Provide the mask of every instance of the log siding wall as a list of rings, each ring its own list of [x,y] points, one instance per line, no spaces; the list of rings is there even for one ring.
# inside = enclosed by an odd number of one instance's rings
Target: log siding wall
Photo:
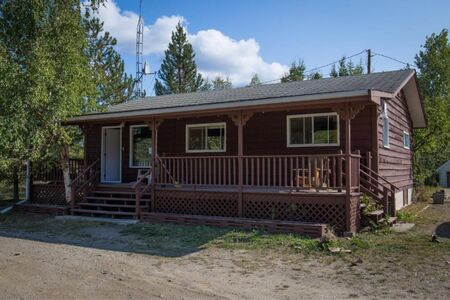
[[[158,155],[163,156],[214,156],[237,155],[238,151],[237,138],[237,127],[231,119],[225,115],[191,118],[167,119],[162,122],[158,130]],[[333,112],[333,109],[305,109],[299,110],[255,113],[248,121],[244,128],[244,155],[270,155],[335,154],[340,150],[344,151],[345,144],[344,123],[340,118],[340,146],[287,147],[286,117],[289,115]],[[191,124],[211,123],[226,122],[226,152],[189,153],[185,152],[186,125]],[[359,150],[363,153],[376,149],[372,136],[375,131],[373,122],[375,105],[369,104],[351,121],[352,151]],[[126,122],[122,130],[122,182],[136,181],[138,168],[129,168],[129,141],[130,125],[144,124],[144,122]],[[102,126],[118,125],[118,123],[93,124],[88,132],[87,145],[87,156],[89,160],[101,158],[101,130]]]
[[[412,132],[413,130],[411,118],[409,114],[408,107],[404,94],[400,93],[398,96],[391,100],[387,100],[390,131],[389,132],[389,148],[383,147],[383,122],[381,116],[381,107],[378,108],[378,140],[379,152],[378,157],[379,163],[378,170],[380,175],[384,177],[398,187],[403,189],[412,186],[413,182],[412,147],[406,150],[403,146],[403,132],[406,131],[410,133],[411,143],[412,145]]]

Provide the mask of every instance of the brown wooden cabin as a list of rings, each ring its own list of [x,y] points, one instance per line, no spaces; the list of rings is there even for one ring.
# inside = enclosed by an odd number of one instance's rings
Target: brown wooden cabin
[[[148,97],[113,106],[103,113],[91,113],[69,119],[65,124],[80,126],[84,132],[85,160],[71,162],[73,199],[70,204],[72,214],[139,218],[148,221],[164,221],[245,227],[260,226],[277,231],[291,231],[320,236],[327,224],[339,232],[358,230],[360,217],[360,195],[365,192],[382,205],[386,214],[395,216],[395,211],[411,202],[413,181],[412,162],[412,130],[426,126],[426,122],[418,91],[415,73],[412,69],[363,75],[256,86],[217,91]],[[65,205],[60,173],[35,172],[30,202],[45,203],[49,200]]]

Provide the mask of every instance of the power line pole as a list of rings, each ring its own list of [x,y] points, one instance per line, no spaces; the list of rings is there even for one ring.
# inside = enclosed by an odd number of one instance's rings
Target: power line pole
[[[368,49],[367,52],[367,74],[370,74],[371,72],[371,57],[372,57],[371,53],[371,49]]]

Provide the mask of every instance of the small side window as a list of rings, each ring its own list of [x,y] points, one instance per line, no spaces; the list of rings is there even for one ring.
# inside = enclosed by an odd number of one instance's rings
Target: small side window
[[[410,149],[411,145],[410,136],[409,132],[405,131],[403,133],[403,145],[405,149]]]
[[[381,108],[382,110],[381,115],[383,123],[383,137],[382,135],[383,142],[383,146],[387,148],[389,148],[389,142],[390,144],[389,138],[390,126],[389,121],[388,110],[388,106],[387,102],[383,99],[381,101]]]

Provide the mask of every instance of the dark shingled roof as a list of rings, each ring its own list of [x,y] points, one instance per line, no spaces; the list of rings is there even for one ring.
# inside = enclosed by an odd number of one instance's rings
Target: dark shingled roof
[[[147,110],[167,108],[178,108],[190,106],[237,102],[244,101],[266,99],[274,99],[284,97],[290,97],[345,92],[369,90],[375,90],[390,93],[396,92],[415,70],[399,70],[397,71],[392,71],[344,77],[323,79],[271,84],[229,89],[217,91],[208,91],[180,94],[174,94],[159,96],[147,97],[112,106],[108,110],[109,113],[142,110]]]

